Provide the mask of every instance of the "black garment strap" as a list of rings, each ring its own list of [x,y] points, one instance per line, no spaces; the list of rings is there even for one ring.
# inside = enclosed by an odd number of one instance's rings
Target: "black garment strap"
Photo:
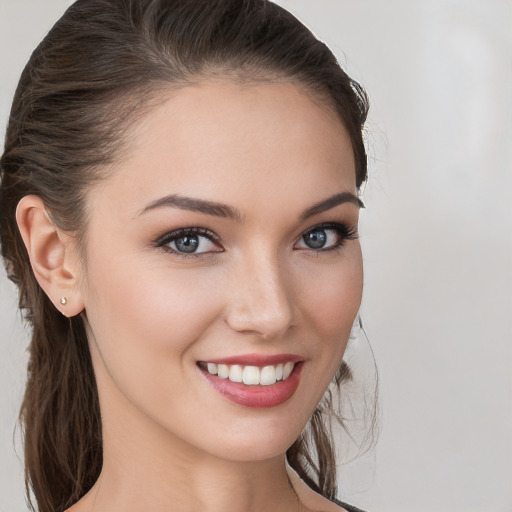
[[[331,502],[332,501],[336,504],[342,507],[348,512],[364,512],[364,511],[358,508],[348,504],[340,501],[334,498],[331,498]]]

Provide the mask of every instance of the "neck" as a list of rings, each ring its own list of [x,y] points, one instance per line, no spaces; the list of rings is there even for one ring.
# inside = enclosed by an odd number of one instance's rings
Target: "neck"
[[[153,471],[149,464],[142,464],[138,469],[133,466],[128,468],[124,467],[122,472],[110,470],[111,465],[107,464],[98,481],[88,497],[91,512],[134,512],[146,509],[155,512],[181,511],[214,512],[253,512],[265,510],[271,512],[299,512],[300,508],[298,498],[290,484],[286,472],[284,461],[275,460],[270,463],[253,463],[250,468],[243,464],[232,464],[209,462],[204,461],[194,467],[179,465],[168,466],[164,473]]]
[[[118,410],[116,415],[103,415],[103,467],[100,477],[89,493],[69,512],[138,512],[145,509],[154,512],[197,512],[300,512],[301,506],[287,473],[284,453],[269,459],[256,461],[243,461],[231,460],[206,453],[174,437],[143,416],[125,421]]]

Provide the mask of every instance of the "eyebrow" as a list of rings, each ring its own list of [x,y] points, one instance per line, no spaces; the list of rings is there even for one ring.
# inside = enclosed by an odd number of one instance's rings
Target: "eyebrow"
[[[310,217],[331,209],[337,206],[348,202],[354,204],[360,208],[365,208],[363,202],[355,195],[349,192],[345,191],[334,195],[326,199],[320,201],[307,209],[303,212],[301,216],[301,220],[305,220]]]
[[[237,209],[226,204],[195,198],[180,195],[176,194],[172,194],[153,201],[142,210],[138,215],[163,207],[172,207],[230,219],[240,223],[244,221],[244,215]],[[344,203],[350,203],[354,204],[360,208],[366,208],[361,200],[355,195],[349,192],[341,192],[319,202],[306,209],[300,216],[300,220],[305,220],[310,217],[326,211]]]
[[[244,218],[243,214],[237,209],[228,205],[216,202],[195,198],[183,196],[176,194],[172,194],[156,200],[145,207],[139,214],[139,215],[158,208],[165,207],[173,207],[185,210],[197,212],[230,219],[238,222],[242,222]]]

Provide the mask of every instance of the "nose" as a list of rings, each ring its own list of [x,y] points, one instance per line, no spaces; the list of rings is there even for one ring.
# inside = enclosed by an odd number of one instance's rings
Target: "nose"
[[[254,256],[249,260],[239,265],[237,271],[232,273],[231,292],[226,314],[226,320],[229,327],[235,331],[253,334],[269,340],[283,336],[291,326],[295,324],[298,318],[298,309],[295,302],[296,298],[293,288],[293,281],[280,263],[267,256]]]

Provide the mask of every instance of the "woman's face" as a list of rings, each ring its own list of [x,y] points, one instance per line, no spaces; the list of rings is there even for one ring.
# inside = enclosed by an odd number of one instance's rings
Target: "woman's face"
[[[87,196],[89,212],[86,259],[80,286],[85,306],[92,357],[98,383],[106,441],[135,436],[141,444],[145,438],[159,435],[163,442],[232,460],[260,460],[282,454],[299,435],[340,364],[349,334],[360,304],[362,289],[362,262],[357,230],[359,208],[356,196],[355,171],[350,139],[338,118],[323,105],[292,85],[265,83],[239,85],[220,81],[189,87],[172,94],[134,129],[129,153],[109,178],[93,187]]]

